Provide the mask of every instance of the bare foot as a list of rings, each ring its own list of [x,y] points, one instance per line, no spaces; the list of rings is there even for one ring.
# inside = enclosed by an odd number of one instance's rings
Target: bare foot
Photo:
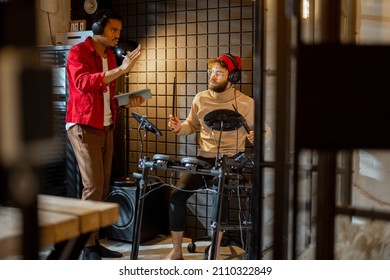
[[[184,258],[181,251],[179,252],[173,250],[172,249],[169,253],[163,260],[184,260]]]

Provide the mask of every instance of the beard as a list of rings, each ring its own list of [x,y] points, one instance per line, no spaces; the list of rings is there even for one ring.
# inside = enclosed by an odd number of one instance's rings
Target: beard
[[[222,82],[211,84],[209,82],[209,89],[219,93],[225,91],[228,85],[229,81],[230,80],[227,80]]]

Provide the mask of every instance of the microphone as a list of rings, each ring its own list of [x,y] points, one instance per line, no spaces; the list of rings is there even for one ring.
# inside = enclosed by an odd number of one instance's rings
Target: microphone
[[[133,40],[122,40],[124,41],[120,41],[117,46],[113,48],[114,53],[116,57],[116,59],[117,65],[121,65],[124,59],[124,57],[127,53],[129,50],[129,52],[134,50],[138,47],[139,43]]]
[[[143,126],[145,127],[145,129],[149,131],[158,136],[162,136],[162,132],[148,120],[146,116],[142,116],[135,112],[132,112],[133,117]]]

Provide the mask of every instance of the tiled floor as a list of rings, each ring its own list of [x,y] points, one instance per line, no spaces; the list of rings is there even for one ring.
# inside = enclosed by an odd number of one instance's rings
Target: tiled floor
[[[171,236],[159,235],[155,239],[142,243],[139,248],[138,260],[162,260],[168,254],[172,247]],[[191,243],[191,239],[187,238],[183,238],[183,254],[185,260],[203,260],[206,247],[210,245],[210,241],[199,241],[195,242],[196,248],[195,252],[189,252],[187,248],[188,244]],[[131,251],[132,247],[131,243],[108,239],[104,239],[99,242],[104,246],[112,250],[118,251],[122,253],[123,257],[119,259],[106,259],[109,260],[130,260]],[[221,247],[221,260],[238,260],[243,259],[244,252],[240,247],[229,245],[230,246]],[[52,250],[52,246],[46,246],[40,253],[40,259],[46,259]],[[22,256],[11,256],[5,259],[15,260],[22,259]]]
[[[167,254],[168,254],[172,247],[171,236],[160,235],[155,238],[140,245],[137,260],[163,260]],[[199,241],[195,242],[196,247],[195,252],[189,252],[187,245],[193,241],[189,238],[183,238],[183,254],[185,260],[204,260],[205,250],[210,244],[210,241]],[[130,257],[132,248],[132,244],[128,242],[124,242],[110,239],[101,239],[100,243],[111,250],[117,251],[122,253],[124,257],[117,259],[106,259],[109,260],[130,260]],[[244,258],[244,250],[238,246],[231,245],[227,246],[222,246],[220,260],[240,260]],[[46,246],[40,253],[40,259],[46,259],[52,250],[52,246]],[[5,259],[22,259],[22,256],[11,256]]]
[[[172,249],[172,244],[170,236],[160,235],[154,239],[144,243],[143,242],[139,248],[138,260],[162,260],[168,253]],[[204,256],[205,249],[211,243],[208,241],[199,241],[195,243],[196,249],[194,253],[189,252],[187,248],[188,244],[192,241],[188,238],[184,238],[183,243],[183,250],[184,258],[190,260],[202,260]],[[101,244],[112,250],[118,251],[122,253],[123,255],[122,259],[130,260],[131,248],[131,243],[126,243],[113,240],[107,239],[105,240],[101,240]],[[221,247],[221,259],[239,260],[243,258],[243,251],[240,247],[234,246],[228,246],[224,247]]]

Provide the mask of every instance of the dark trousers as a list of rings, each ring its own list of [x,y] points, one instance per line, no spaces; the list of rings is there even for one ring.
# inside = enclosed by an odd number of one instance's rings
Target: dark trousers
[[[213,190],[217,191],[217,187],[216,184],[218,183],[213,176],[196,174],[186,173],[178,181],[175,188],[171,191],[170,197],[169,212],[169,222],[170,230],[175,231],[185,231],[185,226],[186,210],[187,200],[195,193],[192,191],[198,190],[202,188],[208,188],[213,185]],[[196,157],[214,166],[215,158],[211,158]],[[216,211],[215,209],[217,196],[213,193],[213,214],[212,219],[215,220],[215,215]],[[213,180],[214,184],[209,182]],[[227,207],[223,207],[224,210]]]

